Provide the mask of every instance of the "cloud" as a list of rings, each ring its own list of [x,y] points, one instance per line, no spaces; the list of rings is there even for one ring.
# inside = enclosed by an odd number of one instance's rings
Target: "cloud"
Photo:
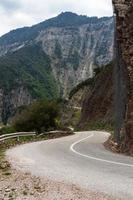
[[[38,23],[44,20],[57,15],[62,12],[67,11],[71,11],[76,13],[79,14],[90,16],[99,16],[97,17],[106,16],[111,16],[112,14],[112,0],[60,0],[0,0],[0,17],[1,15],[0,25],[1,29],[0,30],[0,35],[1,35],[11,30],[19,27],[28,26]]]
[[[6,11],[11,11],[12,12],[17,9],[21,7],[21,4],[17,2],[19,2],[20,1],[12,0],[0,0],[0,7],[4,9]]]

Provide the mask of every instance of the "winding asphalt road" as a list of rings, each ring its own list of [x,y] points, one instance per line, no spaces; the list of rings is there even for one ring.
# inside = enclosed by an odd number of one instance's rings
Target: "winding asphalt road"
[[[30,171],[34,175],[42,177],[47,177],[53,180],[62,181],[75,184],[82,187],[112,195],[113,197],[120,198],[124,200],[133,200],[133,158],[121,155],[111,153],[104,148],[103,143],[109,138],[109,133],[92,131],[90,132],[79,132],[74,135],[57,139],[27,144],[16,147],[7,151],[7,155],[10,160],[15,168],[26,171]]]

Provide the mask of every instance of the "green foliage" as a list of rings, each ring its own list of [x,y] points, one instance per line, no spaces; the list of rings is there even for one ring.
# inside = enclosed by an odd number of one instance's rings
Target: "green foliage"
[[[74,129],[76,127],[80,119],[81,115],[81,111],[76,109],[72,109],[74,110],[71,112],[73,112],[72,117],[69,122],[69,126],[72,126]]]
[[[10,126],[5,126],[1,128],[0,131],[0,135],[6,134],[13,133],[16,131],[14,127]]]
[[[87,86],[93,86],[94,82],[94,79],[92,78],[90,78],[80,83],[74,88],[70,91],[69,95],[69,99],[71,99],[75,93],[76,94],[80,89],[82,89]]]
[[[113,61],[109,62],[108,64],[98,67],[94,69],[95,79],[99,78],[101,75],[108,73],[112,70],[110,69],[114,67]]]
[[[4,91],[8,93],[11,89],[15,88],[20,85],[22,85],[26,87],[34,98],[41,98],[50,99],[57,98],[58,96],[58,92],[57,85],[52,73],[49,57],[44,53],[40,46],[40,44],[35,44],[37,45],[29,45],[13,53],[10,53],[0,59],[0,84],[1,88],[4,88]]]
[[[80,119],[81,115],[81,110],[80,110],[75,107],[71,106],[70,107],[68,103],[62,103],[61,106],[61,116],[60,120],[61,126],[66,127],[71,127],[75,128],[77,125]]]
[[[29,106],[19,115],[14,119],[13,126],[17,131],[34,131],[38,133],[41,133],[42,131],[46,131],[50,130],[55,129],[57,125],[56,122],[59,116],[59,108],[57,104],[57,103],[50,101],[51,102],[45,101],[38,101],[40,102],[36,102]]]

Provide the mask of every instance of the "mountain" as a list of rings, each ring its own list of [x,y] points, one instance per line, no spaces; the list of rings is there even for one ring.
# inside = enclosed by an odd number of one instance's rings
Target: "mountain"
[[[69,12],[65,12],[53,18],[38,24],[31,27],[26,27],[14,30],[0,37],[0,112],[1,120],[6,121],[18,107],[28,103],[38,98],[46,98],[48,99],[62,97],[68,97],[69,91],[79,83],[93,76],[93,69],[106,64],[112,60],[113,52],[113,39],[114,25],[112,17],[105,17],[101,18],[82,16]]]

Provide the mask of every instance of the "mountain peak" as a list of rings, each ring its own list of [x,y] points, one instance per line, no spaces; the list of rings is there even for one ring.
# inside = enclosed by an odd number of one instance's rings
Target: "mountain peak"
[[[75,13],[68,11],[67,11],[65,12],[60,13],[57,17],[59,19],[65,19],[63,20],[69,19],[73,20],[82,19],[80,18],[85,19],[83,20],[90,18],[84,15],[79,15]]]
[[[73,17],[77,17],[79,16],[75,13],[68,11],[64,12],[63,12],[58,15],[58,17],[68,17],[69,16]]]
[[[98,23],[100,19],[101,20],[105,21],[107,19],[105,18],[101,18],[99,19],[96,17],[88,17],[85,15],[79,15],[75,13],[68,11],[67,12],[63,12],[56,17],[46,20],[38,24],[34,25],[31,27],[26,27],[17,29],[9,32],[1,37],[0,38],[0,45],[7,45],[15,43],[19,43],[33,40],[37,37],[38,33],[47,28],[54,27],[67,27],[67,26],[71,27],[75,27],[90,23]],[[108,16],[107,18],[108,19]]]

